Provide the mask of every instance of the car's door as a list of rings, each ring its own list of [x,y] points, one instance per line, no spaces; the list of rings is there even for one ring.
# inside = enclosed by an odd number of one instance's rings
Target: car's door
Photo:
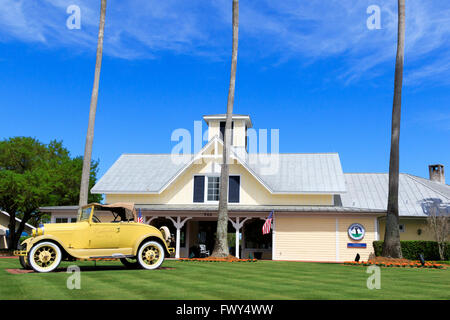
[[[90,249],[100,249],[117,248],[119,247],[120,233],[120,223],[104,223],[98,222],[100,223],[90,223]]]

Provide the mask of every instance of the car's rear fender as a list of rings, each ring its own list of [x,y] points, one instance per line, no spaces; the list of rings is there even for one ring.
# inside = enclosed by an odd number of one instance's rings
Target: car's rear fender
[[[162,237],[157,235],[153,233],[152,233],[140,237],[136,242],[133,247],[133,255],[137,255],[137,253],[140,247],[144,242],[151,241],[156,241],[160,243],[163,247],[165,252],[166,257],[170,256],[169,250],[166,242]]]

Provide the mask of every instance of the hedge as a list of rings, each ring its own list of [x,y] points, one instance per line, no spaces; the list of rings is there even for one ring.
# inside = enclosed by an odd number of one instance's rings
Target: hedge
[[[423,254],[425,260],[434,261],[441,260],[439,255],[439,251],[437,242],[433,241],[400,241],[401,245],[402,252],[403,258],[411,260],[416,260],[419,258],[419,254]],[[382,251],[383,241],[374,241],[373,243],[374,251],[376,256],[381,256]],[[445,256],[445,260],[450,259],[450,242],[447,242],[446,247]]]

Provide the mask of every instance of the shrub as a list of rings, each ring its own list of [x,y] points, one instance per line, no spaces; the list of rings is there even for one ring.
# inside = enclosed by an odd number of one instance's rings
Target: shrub
[[[424,256],[424,260],[440,260],[438,246],[437,242],[433,241],[400,241],[401,245],[402,252],[403,258],[411,260],[417,260],[421,252]],[[374,251],[376,256],[381,256],[383,244],[383,241],[374,241],[373,243]],[[450,259],[450,242],[448,242],[446,246],[446,250],[445,255],[446,259]]]
[[[18,243],[20,244],[25,240],[31,237],[32,236],[24,236],[20,237],[20,239]]]

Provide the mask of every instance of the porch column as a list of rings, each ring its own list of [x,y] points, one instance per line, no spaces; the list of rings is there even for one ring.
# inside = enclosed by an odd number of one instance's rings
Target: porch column
[[[175,258],[178,259],[180,258],[180,231],[181,229],[184,225],[186,221],[192,218],[193,217],[187,217],[183,220],[181,222],[181,217],[179,216],[177,216],[177,221],[175,221],[172,217],[168,217],[173,223],[176,228],[176,245]]]
[[[235,254],[236,258],[240,258],[239,255],[239,249],[240,247],[239,242],[239,238],[240,230],[245,222],[246,221],[250,218],[248,217],[246,217],[241,223],[239,217],[237,217],[235,222],[229,218],[229,220],[235,229],[236,238],[235,247]]]

